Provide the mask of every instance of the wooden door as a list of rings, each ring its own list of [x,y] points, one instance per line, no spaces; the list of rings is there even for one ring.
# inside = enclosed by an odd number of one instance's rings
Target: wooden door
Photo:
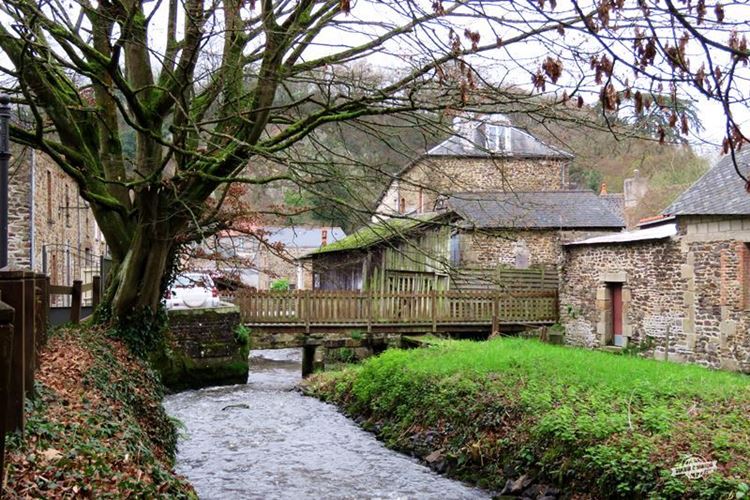
[[[622,284],[610,284],[611,293],[612,315],[612,326],[613,342],[615,346],[620,346],[624,345],[623,332],[623,323],[622,292]]]

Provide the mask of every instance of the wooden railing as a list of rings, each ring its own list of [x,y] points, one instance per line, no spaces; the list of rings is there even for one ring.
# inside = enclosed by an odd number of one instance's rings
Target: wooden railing
[[[83,301],[83,295],[88,292],[91,292],[91,302],[92,310],[96,308],[100,302],[102,291],[100,276],[93,276],[90,283],[83,284],[81,280],[74,280],[72,286],[54,285],[49,285],[49,296],[64,295],[71,295],[70,320],[71,323],[78,324],[81,318],[81,309]]]
[[[443,291],[419,293],[399,293],[336,291],[297,291],[287,292],[257,291],[238,293],[236,300],[244,323],[273,324],[287,323],[367,325],[372,324],[423,324],[518,323],[533,323],[552,322],[557,320],[557,291],[537,291],[506,293],[502,292],[465,292]]]

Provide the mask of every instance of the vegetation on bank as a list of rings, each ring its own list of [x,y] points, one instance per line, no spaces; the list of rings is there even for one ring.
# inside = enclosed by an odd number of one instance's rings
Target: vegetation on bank
[[[429,348],[407,351],[393,350],[343,371],[318,374],[306,383],[307,392],[337,404],[350,414],[365,419],[364,427],[374,429],[389,446],[425,457],[444,457],[448,474],[499,491],[507,481],[526,473],[541,481],[558,485],[566,491],[611,498],[743,498],[750,482],[750,379],[745,375],[713,371],[698,367],[544,344],[535,341],[505,338],[486,342],[446,341]],[[689,455],[717,461],[718,469],[704,479],[691,480],[671,475],[671,468],[680,465]]]
[[[85,328],[56,331],[42,352],[40,368],[37,373],[36,398],[27,407],[27,424],[24,436],[9,435],[6,477],[6,493],[9,498],[76,498],[80,497],[197,498],[192,487],[172,471],[177,439],[176,426],[161,407],[162,387],[153,371],[140,359],[133,356],[122,342],[108,338],[103,331]]]

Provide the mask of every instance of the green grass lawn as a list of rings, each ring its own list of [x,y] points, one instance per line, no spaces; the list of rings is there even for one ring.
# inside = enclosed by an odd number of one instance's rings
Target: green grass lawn
[[[453,463],[452,474],[494,488],[502,487],[509,470],[519,474],[530,470],[544,480],[599,497],[667,497],[742,498],[750,481],[750,376],[703,368],[539,343],[520,339],[499,339],[486,342],[446,341],[429,348],[407,351],[391,350],[356,367],[315,377],[309,384],[311,391],[346,408],[349,412],[366,416],[392,447],[407,448],[415,435],[429,431],[441,437],[430,448],[443,449]],[[670,470],[690,455],[717,461],[718,470],[701,480],[671,477]]]

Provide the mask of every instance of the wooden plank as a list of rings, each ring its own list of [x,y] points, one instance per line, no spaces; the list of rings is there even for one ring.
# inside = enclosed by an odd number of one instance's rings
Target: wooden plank
[[[69,295],[73,293],[73,287],[58,285],[49,285],[49,295]]]

